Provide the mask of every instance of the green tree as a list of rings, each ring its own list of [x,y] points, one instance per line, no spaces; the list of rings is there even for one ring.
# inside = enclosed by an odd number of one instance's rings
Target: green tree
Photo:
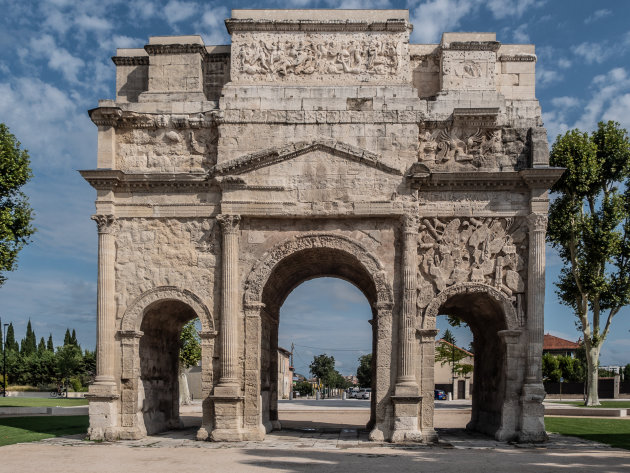
[[[49,336],[46,347],[48,351],[54,352],[54,348],[52,334],[49,334]]]
[[[37,345],[35,332],[32,329],[30,318],[27,325],[25,338],[21,340],[21,345],[20,352],[22,355],[27,356],[37,351]]]
[[[328,384],[334,375],[335,367],[335,361],[333,356],[329,356],[325,354],[320,354],[322,355],[315,356],[313,361],[309,367],[310,371],[319,381],[325,385],[330,385]]]
[[[623,370],[623,377],[624,381],[630,381],[630,363],[626,365]]]
[[[461,374],[465,375],[472,372],[472,365],[459,363],[460,361],[469,356],[467,352],[457,346],[455,338],[448,328],[446,329],[442,337],[442,342],[436,343],[435,352],[435,360],[440,362],[442,366],[446,364],[450,364],[453,378],[455,378],[455,374]]]
[[[560,369],[559,361],[557,357],[548,353],[545,353],[542,358],[542,371],[543,379],[552,382],[559,382],[562,373]]]
[[[44,337],[41,337],[40,341],[37,347],[37,352],[40,353],[41,353],[47,350],[46,345],[46,341],[45,343]]]
[[[180,354],[179,356],[181,364],[186,368],[197,365],[201,358],[201,348],[200,337],[196,325],[196,319],[187,323],[182,329],[180,337]]]
[[[296,383],[294,387],[294,391],[299,393],[301,397],[302,396],[312,395],[313,393],[313,388],[310,382],[306,381],[301,381],[297,383]]]
[[[78,343],[77,337],[76,336],[76,332],[74,328],[72,331],[72,333],[70,339],[70,343],[80,348],[80,346]]]
[[[574,129],[558,137],[551,150],[550,165],[567,169],[552,189],[555,196],[550,208],[547,238],[564,262],[557,285],[557,293],[562,303],[572,308],[577,318],[577,325],[583,336],[587,365],[587,406],[599,405],[598,390],[598,366],[601,349],[610,331],[612,320],[630,300],[630,142],[626,130],[620,128],[619,124],[610,121],[606,123],[600,122],[596,131],[589,135]]]
[[[10,322],[7,328],[5,346],[7,350],[11,350],[17,352],[19,352],[19,347],[18,343],[15,338],[15,334],[13,324],[11,323]]]
[[[59,378],[68,382],[70,377],[81,374],[83,366],[83,357],[80,349],[74,345],[70,344],[58,348],[55,359],[56,359],[56,373]]]
[[[360,356],[358,360],[359,364],[356,375],[357,375],[358,382],[360,387],[371,387],[372,377],[372,353]]]
[[[25,185],[32,176],[28,151],[20,149],[21,145],[11,133],[5,124],[0,123],[0,286],[6,281],[6,277],[1,272],[15,270],[17,263],[17,257],[20,250],[28,243],[35,230],[31,225],[33,213],[26,196],[20,189]]]

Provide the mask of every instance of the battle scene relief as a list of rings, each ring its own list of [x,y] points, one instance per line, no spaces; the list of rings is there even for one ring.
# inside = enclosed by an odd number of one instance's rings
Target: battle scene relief
[[[521,219],[511,218],[470,218],[425,218],[421,220],[420,231],[418,239],[419,265],[419,281],[424,281],[419,290],[418,305],[422,309],[430,303],[434,295],[455,284],[469,282],[491,285],[511,297],[525,292],[527,237],[527,226]]]
[[[527,136],[513,129],[453,126],[436,129],[421,129],[419,136],[419,161],[434,170],[514,170],[526,166]]]
[[[276,35],[272,38],[266,39],[254,38],[233,44],[234,54],[237,59],[233,66],[237,67],[235,72],[246,80],[260,81],[277,80],[283,81],[300,79],[305,80],[310,79],[325,82],[343,75],[358,77],[394,77],[408,69],[401,62],[406,45],[391,35],[355,35],[347,39],[340,39],[338,35],[302,35],[299,40],[289,35]]]

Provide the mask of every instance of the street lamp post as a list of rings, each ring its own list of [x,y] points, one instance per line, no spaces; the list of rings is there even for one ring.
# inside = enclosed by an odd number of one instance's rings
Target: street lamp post
[[[3,397],[7,396],[6,390],[7,388],[6,383],[7,385],[6,366],[6,329],[9,324],[4,323],[3,328],[3,337],[2,341],[3,345]]]

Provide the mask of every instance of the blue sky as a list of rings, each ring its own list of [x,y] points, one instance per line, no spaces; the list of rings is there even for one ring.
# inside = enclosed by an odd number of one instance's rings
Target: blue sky
[[[66,327],[76,328],[79,340],[86,348],[95,346],[96,253],[97,230],[89,217],[93,212],[95,193],[76,171],[96,166],[96,128],[88,119],[87,110],[96,106],[98,99],[114,97],[114,66],[110,59],[117,47],[143,47],[150,35],[201,34],[208,45],[230,43],[223,22],[231,8],[408,8],[414,25],[412,43],[438,42],[442,31],[494,31],[502,43],[535,43],[537,50],[537,93],[551,140],[570,127],[592,130],[600,119],[614,119],[630,130],[630,1],[525,0],[423,0],[404,2],[385,0],[218,2],[126,0],[53,0],[40,2],[0,0],[0,121],[6,123],[30,153],[35,177],[25,189],[35,210],[37,231],[33,243],[20,254],[19,269],[7,275],[9,280],[0,290],[0,318],[14,322],[20,339],[30,318],[39,337],[52,332],[56,344],[61,342]],[[369,327],[365,321],[370,317],[366,303],[353,287],[343,282],[316,280],[296,289],[283,308],[284,325],[292,328],[291,338],[296,344],[329,348],[369,349]],[[568,339],[578,339],[572,313],[557,303],[553,285],[561,264],[556,255],[548,252],[545,330]],[[604,364],[630,363],[630,309],[618,314],[601,356]],[[342,372],[350,372],[360,352],[337,352]],[[312,326],[299,321],[298,312],[307,309],[319,314]],[[337,296],[330,306],[343,309],[333,315],[321,302],[324,294]],[[467,346],[464,333],[458,337]]]

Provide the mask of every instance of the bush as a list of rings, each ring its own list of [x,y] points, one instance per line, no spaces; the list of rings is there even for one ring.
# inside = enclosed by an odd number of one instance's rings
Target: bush
[[[302,396],[312,395],[313,393],[313,389],[312,384],[307,381],[302,381],[297,383],[294,387],[294,391],[299,393],[301,397]]]

